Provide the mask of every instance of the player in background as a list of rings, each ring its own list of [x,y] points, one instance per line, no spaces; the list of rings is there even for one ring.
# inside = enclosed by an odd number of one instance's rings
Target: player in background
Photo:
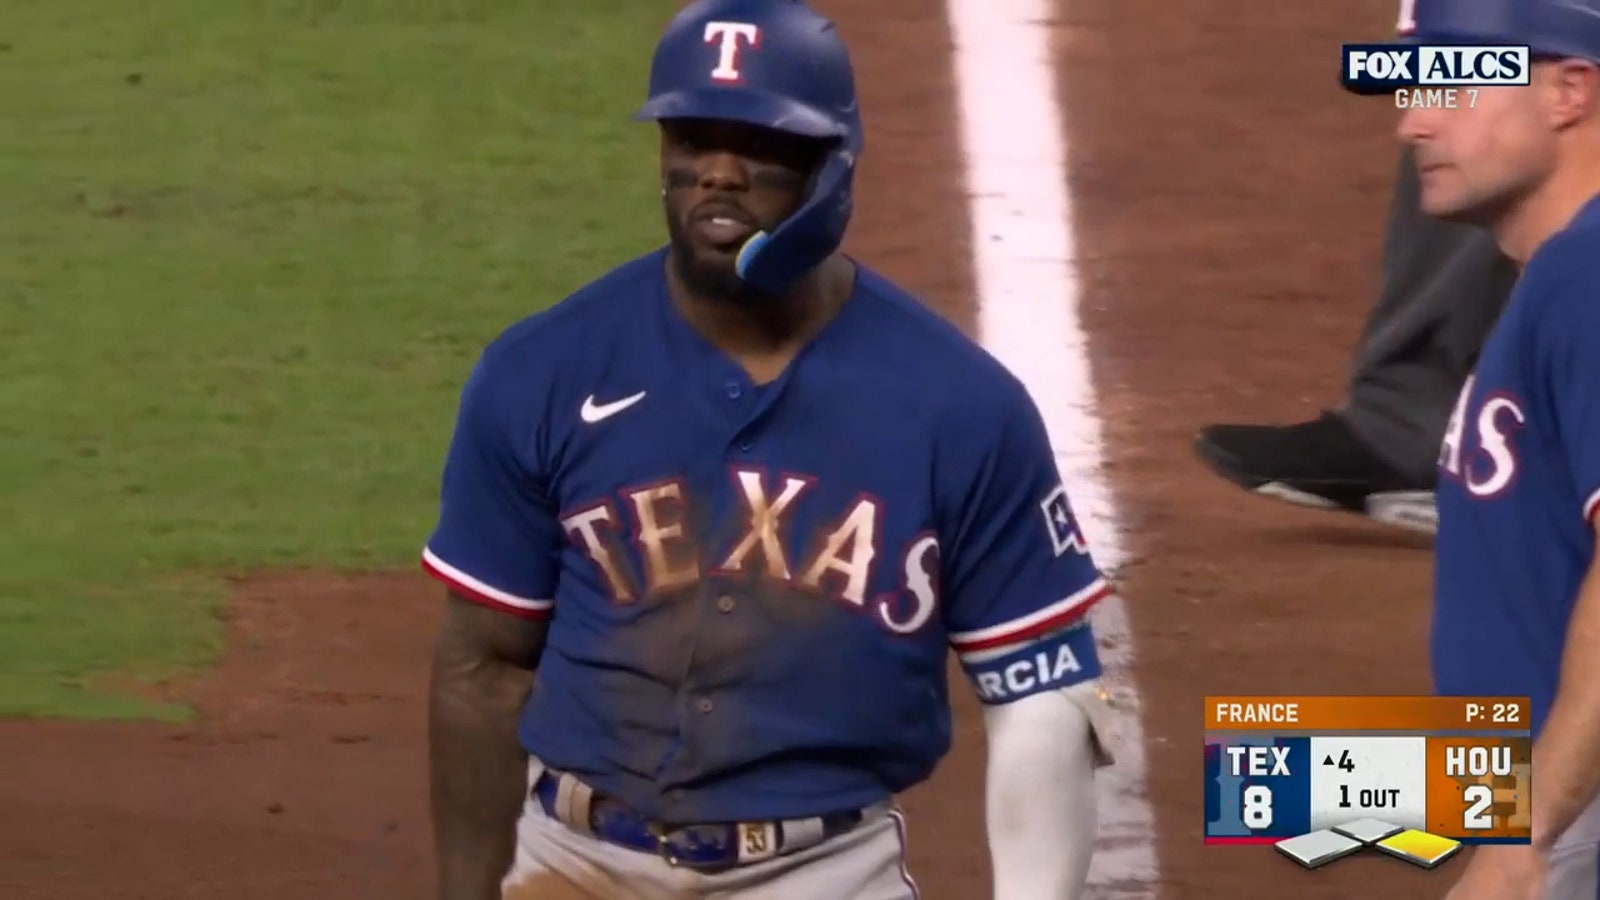
[[[1442,695],[1529,695],[1532,701],[1533,773],[1532,845],[1478,847],[1449,896],[1450,900],[1574,899],[1600,896],[1600,576],[1594,572],[1600,490],[1600,0],[1417,0],[1415,40],[1422,43],[1513,44],[1531,47],[1531,86],[1479,88],[1476,100],[1453,108],[1408,108],[1399,124],[1399,136],[1414,148],[1424,210],[1431,215],[1487,227],[1505,253],[1524,266],[1511,300],[1461,393],[1441,446],[1431,658],[1437,690]]]
[[[1436,452],[1454,403],[1510,293],[1518,272],[1482,228],[1431,218],[1420,209],[1418,174],[1408,146],[1401,151],[1384,236],[1379,294],[1352,354],[1346,397],[1337,407],[1298,424],[1225,423],[1208,425],[1196,436],[1195,449],[1200,459],[1219,476],[1253,493],[1309,507],[1359,513],[1380,522],[1432,535],[1436,527]],[[1414,26],[1413,0],[1401,0],[1395,31],[1406,36]]]
[[[1081,896],[1096,835],[1094,769],[1109,762],[1109,715],[1087,611],[1112,591],[1092,561],[1067,499],[1041,417],[1019,381],[981,348],[882,276],[840,253],[864,131],[848,51],[831,23],[799,1],[700,0],[678,13],[656,49],[641,119],[659,123],[661,192],[669,243],[600,277],[551,309],[512,326],[485,350],[464,389],[442,483],[441,512],[422,561],[450,592],[430,689],[431,782],[440,900],[566,896],[912,900],[895,795],[927,778],[952,742],[945,662],[953,647],[984,704],[989,748],[986,812],[996,900],[1070,900]]]

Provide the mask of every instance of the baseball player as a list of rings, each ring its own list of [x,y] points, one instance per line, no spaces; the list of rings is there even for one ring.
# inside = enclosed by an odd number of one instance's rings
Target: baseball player
[[[1345,402],[1313,419],[1289,425],[1244,423],[1207,425],[1196,438],[1196,453],[1216,474],[1253,493],[1309,507],[1359,513],[1382,523],[1430,534],[1436,529],[1435,464],[1438,445],[1459,390],[1510,295],[1518,270],[1482,228],[1427,217],[1418,206],[1421,185],[1408,147],[1401,154],[1386,226],[1380,292],[1353,353]],[[1402,0],[1395,29],[1402,35],[1413,29],[1413,0]]]
[[[1111,761],[1111,721],[1087,611],[1112,591],[1086,550],[1039,414],[1019,382],[980,348],[883,276],[840,253],[864,131],[849,56],[832,23],[799,1],[699,0],[671,21],[655,52],[641,119],[658,123],[667,246],[619,266],[548,310],[513,325],[486,348],[465,386],[442,481],[441,512],[422,559],[450,596],[433,664],[430,710],[431,779],[441,900],[589,895],[610,898],[914,898],[894,795],[926,779],[952,743],[945,663],[952,647],[986,707],[988,835],[999,900],[1079,898],[1095,836],[1094,769]]]
[[[1600,222],[1600,0],[1418,0],[1416,39],[1426,43],[1527,45],[1533,58],[1529,87],[1488,87],[1459,92],[1455,108],[1409,108],[1400,120],[1400,136],[1414,148],[1421,184],[1421,206],[1429,215],[1486,226],[1508,256],[1524,266],[1511,300],[1460,395],[1439,452],[1439,512],[1432,656],[1437,691],[1446,695],[1528,695],[1532,702],[1533,757],[1532,844],[1479,847],[1450,894],[1450,900],[1594,899],[1600,892],[1600,577],[1594,570],[1600,488]]]

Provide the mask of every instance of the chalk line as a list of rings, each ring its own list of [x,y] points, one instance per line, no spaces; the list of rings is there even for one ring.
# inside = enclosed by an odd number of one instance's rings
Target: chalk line
[[[967,183],[973,229],[973,262],[980,303],[980,340],[1025,383],[1042,412],[1073,503],[1098,563],[1112,575],[1124,559],[1114,498],[1105,482],[1101,427],[1086,350],[1087,338],[1078,314],[1079,292],[1067,175],[1067,141],[1057,68],[1052,58],[1048,23],[1056,16],[1050,0],[946,0],[954,44]],[[1139,699],[1131,677],[1131,629],[1121,600],[1103,601],[1092,616],[1111,688],[1121,709],[1129,711],[1120,758],[1099,780],[1100,838],[1089,876],[1090,896],[1114,900],[1147,900],[1154,897],[1157,872],[1153,811],[1146,793],[1146,766]]]

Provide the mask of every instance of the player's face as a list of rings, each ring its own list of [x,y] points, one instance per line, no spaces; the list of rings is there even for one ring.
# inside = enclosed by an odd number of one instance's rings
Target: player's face
[[[679,119],[662,121],[660,160],[665,213],[674,261],[688,286],[697,293],[715,297],[739,297],[746,293],[733,268],[741,246],[759,230],[772,230],[803,203],[809,180],[827,147],[822,142],[756,126],[715,120]]]
[[[1486,226],[1499,222],[1546,179],[1555,166],[1558,143],[1551,125],[1541,80],[1548,74],[1541,65],[1534,65],[1530,87],[1491,87],[1457,91],[1454,108],[1410,108],[1403,114],[1399,128],[1400,137],[1414,146],[1421,187],[1421,207],[1428,215]]]

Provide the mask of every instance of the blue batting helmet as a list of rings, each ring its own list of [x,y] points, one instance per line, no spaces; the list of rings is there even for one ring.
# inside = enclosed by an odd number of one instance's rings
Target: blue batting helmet
[[[831,255],[841,244],[852,210],[853,176],[864,142],[853,69],[846,46],[831,22],[799,0],[696,0],[671,21],[656,49],[650,72],[649,97],[634,119],[704,118],[736,121],[834,142],[832,148],[811,179],[808,198],[796,212],[769,232],[756,233],[741,249],[735,266],[742,281],[775,293]]]
[[[1527,45],[1533,55],[1582,58],[1600,62],[1600,0],[1416,0],[1413,29],[1408,39],[1418,43],[1498,43]]]

